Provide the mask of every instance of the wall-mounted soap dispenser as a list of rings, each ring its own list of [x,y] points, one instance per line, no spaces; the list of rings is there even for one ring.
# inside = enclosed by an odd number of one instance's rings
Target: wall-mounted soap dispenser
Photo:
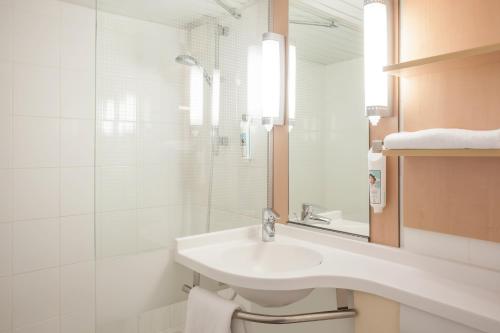
[[[373,209],[373,213],[381,213],[386,204],[386,157],[382,153],[382,141],[377,141],[373,140],[371,148],[368,153],[368,165],[369,197],[370,205]]]

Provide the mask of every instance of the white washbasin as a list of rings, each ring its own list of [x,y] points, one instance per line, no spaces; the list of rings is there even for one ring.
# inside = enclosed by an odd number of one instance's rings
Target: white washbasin
[[[291,303],[304,297],[314,288],[338,288],[361,291],[390,299],[400,303],[488,333],[500,333],[500,272],[480,268],[410,253],[404,250],[347,239],[330,233],[323,233],[277,224],[276,229],[276,240],[272,243],[262,243],[260,225],[180,238],[176,240],[175,258],[177,262],[204,276],[231,286],[242,296],[259,304],[270,306],[278,306]]]
[[[227,250],[221,253],[221,260],[234,269],[251,273],[277,273],[290,272],[307,269],[321,264],[322,260],[321,254],[313,250],[301,246],[282,244],[274,242],[258,242]],[[295,302],[307,296],[313,289],[309,288],[289,291],[267,290],[266,291],[244,288],[234,285],[230,286],[241,296],[249,300],[262,306],[271,307],[275,307],[284,306]]]
[[[261,242],[228,249],[222,253],[221,259],[236,269],[251,270],[257,272],[286,272],[309,268],[321,264],[322,260],[321,254],[313,250],[304,247],[293,245],[283,244],[272,242]]]

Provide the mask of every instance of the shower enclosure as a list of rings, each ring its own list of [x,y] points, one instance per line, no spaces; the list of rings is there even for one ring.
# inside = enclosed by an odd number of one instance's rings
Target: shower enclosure
[[[259,223],[260,212],[267,202],[267,133],[261,125],[248,92],[256,89],[249,80],[254,62],[249,60],[261,43],[261,36],[268,28],[268,0],[186,0],[182,1],[164,0],[97,0],[96,64],[95,220],[96,265],[95,270],[96,331],[102,333],[125,333],[182,332],[186,295],[181,292],[182,284],[191,282],[191,273],[175,264],[173,258],[174,238],[183,236]]]

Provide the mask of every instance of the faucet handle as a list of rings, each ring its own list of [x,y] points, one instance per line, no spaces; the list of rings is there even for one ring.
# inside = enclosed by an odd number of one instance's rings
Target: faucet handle
[[[262,212],[262,216],[263,222],[270,223],[275,223],[280,219],[280,215],[277,213],[271,208],[264,208]]]

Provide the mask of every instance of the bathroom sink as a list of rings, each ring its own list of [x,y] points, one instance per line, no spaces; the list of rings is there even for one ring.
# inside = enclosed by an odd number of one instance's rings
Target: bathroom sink
[[[260,305],[275,307],[290,304],[305,297],[315,288],[335,288],[360,291],[393,300],[399,303],[476,329],[481,332],[498,333],[500,325],[500,273],[494,271],[415,254],[405,250],[367,243],[338,236],[334,234],[306,230],[289,225],[277,224],[275,242],[262,242],[262,226],[258,225],[185,237],[176,239],[175,261],[207,278],[232,286],[241,296]]]
[[[321,264],[322,260],[321,254],[313,250],[299,246],[269,242],[257,242],[255,243],[229,249],[221,253],[221,259],[235,269],[248,270],[255,272],[286,272],[309,268]]]
[[[282,273],[308,269],[321,264],[322,260],[321,254],[313,250],[299,246],[282,244],[271,242],[257,242],[257,243],[246,245],[240,247],[229,249],[221,253],[221,260],[234,269],[251,273]],[[266,290],[266,291],[244,288],[234,285],[230,286],[241,296],[249,300],[262,306],[271,307],[277,307],[291,304],[307,296],[314,289],[305,289],[281,291],[275,290]]]

